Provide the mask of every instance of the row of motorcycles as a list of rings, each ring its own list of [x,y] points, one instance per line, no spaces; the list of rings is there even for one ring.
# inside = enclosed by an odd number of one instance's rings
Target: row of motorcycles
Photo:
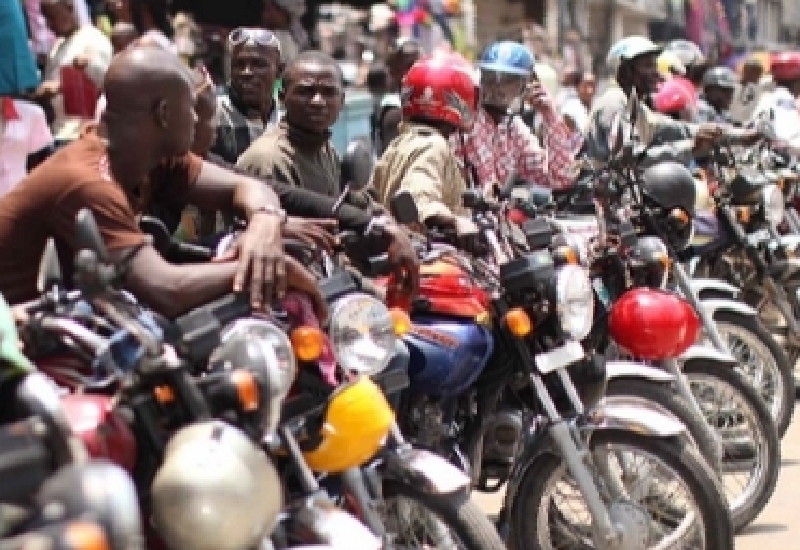
[[[800,261],[794,257],[800,226],[794,203],[798,178],[788,159],[764,145],[739,153],[719,147],[703,173],[695,174],[673,161],[642,167],[647,147],[636,135],[648,135],[643,107],[633,99],[609,164],[580,173],[572,189],[550,193],[511,178],[490,197],[470,190],[462,197],[481,233],[466,251],[450,229],[421,225],[412,196],[400,191],[391,201],[392,216],[410,229],[421,264],[421,288],[412,297],[388,270],[381,235],[340,234],[341,247],[331,254],[289,241],[284,248],[314,271],[331,315],[322,321],[307,296],[292,291],[267,314],[250,311],[247,296],[230,294],[174,320],[165,320],[119,288],[127,266],[111,263],[90,211],[77,216],[73,289],[66,290],[53,242],[44,250],[38,284],[41,298],[26,305],[25,320],[0,319],[1,344],[0,549],[39,547],[81,549],[261,550],[290,548],[639,549],[732,549],[736,533],[757,519],[775,489],[780,466],[780,440],[791,420],[795,394],[792,364],[798,353]],[[175,242],[157,219],[141,219],[157,250],[172,261],[197,262],[221,252]],[[344,157],[345,192],[367,184],[370,155],[355,142]],[[491,520],[472,499],[473,492],[504,492],[502,510]],[[698,195],[711,205],[704,226],[696,221]]]

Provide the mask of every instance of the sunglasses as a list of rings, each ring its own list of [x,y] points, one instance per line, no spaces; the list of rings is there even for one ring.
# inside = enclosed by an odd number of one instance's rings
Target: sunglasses
[[[228,36],[228,42],[229,48],[239,46],[243,44],[252,43],[260,46],[269,47],[280,49],[280,42],[274,33],[265,29],[257,28],[239,27],[230,32]]]

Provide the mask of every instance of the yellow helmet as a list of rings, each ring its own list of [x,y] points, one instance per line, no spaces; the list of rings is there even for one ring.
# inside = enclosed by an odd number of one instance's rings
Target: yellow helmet
[[[313,450],[304,452],[304,457],[309,467],[317,472],[337,473],[361,465],[374,455],[384,443],[394,420],[394,414],[382,391],[369,377],[363,376],[339,388],[330,398],[319,435],[321,441]]]
[[[679,57],[673,51],[664,51],[659,56],[657,60],[658,65],[658,69],[662,76],[667,79],[677,75],[686,75],[686,69]]]

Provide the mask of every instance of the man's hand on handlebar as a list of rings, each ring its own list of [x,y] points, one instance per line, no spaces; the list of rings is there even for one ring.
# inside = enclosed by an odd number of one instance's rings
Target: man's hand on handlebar
[[[258,212],[250,221],[246,230],[240,237],[235,247],[225,254],[225,259],[231,259],[238,256],[239,266],[234,281],[234,292],[240,292],[244,289],[246,280],[249,276],[251,291],[251,306],[255,309],[261,309],[272,302],[276,298],[282,298],[286,290],[287,273],[282,241],[282,221],[280,216],[267,212]]]
[[[312,246],[318,246],[330,254],[337,244],[337,239],[334,233],[337,231],[338,225],[337,220],[331,219],[310,219],[290,217],[283,231],[283,236],[288,238],[295,239]]]
[[[723,128],[717,124],[710,123],[701,125],[697,133],[694,137],[693,154],[701,154],[709,152],[719,141],[724,136]]]
[[[418,258],[410,239],[405,229],[393,221],[387,219],[382,228],[391,240],[387,249],[388,259],[394,271],[398,281],[404,281],[407,286],[407,290],[413,293],[417,291],[419,283],[419,265]]]

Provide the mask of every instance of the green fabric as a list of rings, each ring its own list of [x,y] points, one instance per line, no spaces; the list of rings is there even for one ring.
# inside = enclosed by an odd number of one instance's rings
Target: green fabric
[[[0,379],[6,379],[35,370],[35,367],[21,351],[19,345],[19,340],[15,321],[11,310],[4,298],[0,294]]]

